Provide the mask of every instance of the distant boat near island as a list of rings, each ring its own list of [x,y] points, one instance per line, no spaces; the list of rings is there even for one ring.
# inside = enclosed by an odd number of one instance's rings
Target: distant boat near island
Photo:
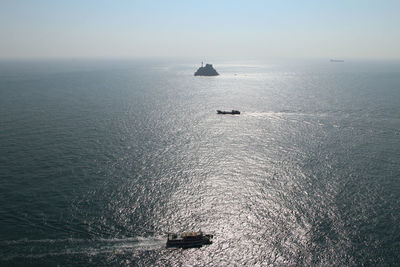
[[[217,76],[220,74],[213,68],[212,64],[205,64],[207,65],[203,66],[203,61],[201,65],[201,66],[194,74],[194,76]]]
[[[344,60],[340,59],[330,59],[330,62],[334,62],[332,63],[339,62],[344,62]]]

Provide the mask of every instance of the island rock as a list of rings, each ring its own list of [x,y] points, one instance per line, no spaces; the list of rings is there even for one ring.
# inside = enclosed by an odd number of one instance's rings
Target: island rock
[[[206,64],[203,68],[203,62],[202,65],[194,74],[194,76],[215,76],[219,75],[217,71],[213,68],[212,64]]]

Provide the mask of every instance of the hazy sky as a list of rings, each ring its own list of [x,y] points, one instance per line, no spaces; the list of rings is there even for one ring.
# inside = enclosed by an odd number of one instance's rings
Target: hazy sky
[[[188,0],[184,1],[166,0],[159,1],[145,0],[141,1],[127,0],[71,0],[67,1],[47,0],[0,0],[0,58],[75,57],[214,57],[218,56],[235,59],[239,58],[276,57],[377,58],[400,59],[400,0],[317,0],[313,1],[287,0],[268,1]]]

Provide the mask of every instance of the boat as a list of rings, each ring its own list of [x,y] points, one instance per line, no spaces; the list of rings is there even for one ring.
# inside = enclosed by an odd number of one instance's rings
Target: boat
[[[226,114],[239,115],[240,113],[240,111],[236,110],[229,111],[225,111],[217,110],[217,114]]]
[[[198,232],[185,232],[180,234],[176,233],[169,233],[167,239],[166,247],[189,248],[202,247],[203,245],[207,245],[212,243],[211,239],[213,238],[213,235],[209,234],[202,234],[204,233],[200,231]]]

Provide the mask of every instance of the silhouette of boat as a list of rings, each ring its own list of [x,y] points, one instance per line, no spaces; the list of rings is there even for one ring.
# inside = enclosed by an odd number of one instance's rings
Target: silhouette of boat
[[[185,232],[180,234],[174,233],[169,233],[167,239],[166,247],[190,248],[199,247],[210,244],[212,243],[211,239],[213,238],[213,235],[209,234],[204,234],[200,231],[201,232]]]
[[[217,110],[217,114],[224,114],[239,115],[240,113],[240,111],[236,110],[229,111],[225,111]]]

